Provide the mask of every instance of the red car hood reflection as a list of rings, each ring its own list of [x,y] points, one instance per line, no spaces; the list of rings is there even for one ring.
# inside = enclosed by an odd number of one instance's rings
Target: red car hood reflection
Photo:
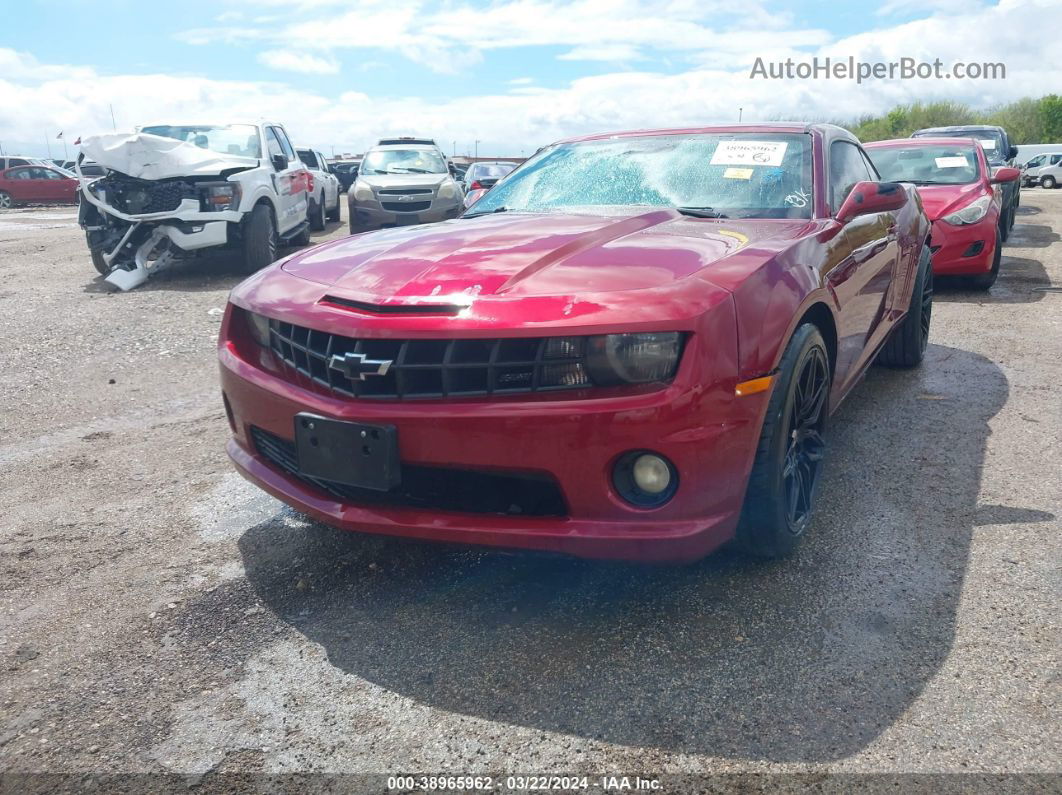
[[[662,287],[689,276],[754,246],[763,249],[760,262],[809,232],[808,220],[743,220],[687,218],[668,208],[645,212],[618,216],[507,213],[416,227],[385,230],[347,238],[297,254],[282,265],[285,272],[329,287],[334,294],[381,304],[428,300],[459,302],[461,298],[494,295],[512,297],[620,291]]]
[[[980,196],[985,191],[980,182],[960,185],[934,185],[916,186],[926,214],[930,221],[935,221],[944,216],[965,206]]]

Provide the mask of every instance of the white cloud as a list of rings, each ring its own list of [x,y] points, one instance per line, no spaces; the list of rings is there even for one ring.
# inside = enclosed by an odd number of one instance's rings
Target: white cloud
[[[22,146],[27,154],[43,154],[42,131],[65,130],[70,141],[80,134],[111,130],[108,104],[113,102],[120,129],[155,119],[255,119],[264,116],[284,122],[300,142],[329,151],[332,144],[342,151],[360,151],[377,136],[401,133],[429,134],[463,151],[479,138],[480,152],[498,155],[528,153],[558,138],[604,130],[705,124],[735,120],[740,106],[747,121],[787,117],[796,119],[853,118],[915,100],[950,99],[984,107],[1026,96],[1038,96],[1062,83],[1062,67],[1049,37],[1031,37],[1014,19],[1031,19],[1049,6],[1048,0],[1004,0],[1000,4],[958,17],[934,16],[833,41],[806,53],[888,61],[905,56],[922,59],[1000,61],[1007,63],[1006,81],[944,80],[871,81],[858,86],[853,80],[773,81],[749,78],[748,67],[703,59],[677,75],[654,71],[655,58],[639,61],[640,71],[615,72],[582,78],[554,88],[544,88],[520,77],[500,92],[438,99],[427,96],[372,97],[359,93],[332,95],[295,89],[281,82],[216,80],[193,75],[104,75],[86,67],[41,63],[27,54],[0,48],[0,136],[6,151]],[[763,47],[764,58],[786,54],[784,31],[775,30],[775,49]]]
[[[262,64],[274,69],[283,70],[306,74],[337,74],[341,68],[334,59],[320,57],[304,53],[287,50],[267,50],[258,54],[258,61]]]
[[[644,59],[644,57],[638,48],[630,45],[622,44],[606,44],[600,45],[580,46],[558,56],[558,60],[620,62]]]

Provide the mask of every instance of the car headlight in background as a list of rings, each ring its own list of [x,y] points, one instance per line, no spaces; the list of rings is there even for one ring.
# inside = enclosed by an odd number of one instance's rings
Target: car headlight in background
[[[234,210],[238,208],[241,196],[240,186],[234,182],[214,185],[207,185],[202,189],[201,204],[204,211],[217,211]]]
[[[371,187],[363,182],[355,182],[353,193],[353,196],[356,201],[368,201],[373,199],[374,195]]]
[[[260,345],[266,347],[270,347],[270,322],[268,318],[249,311],[244,311],[244,315],[247,320],[247,327],[253,339]]]
[[[961,209],[942,217],[942,220],[953,225],[966,225],[976,223],[984,218],[990,205],[992,196],[983,196]]]
[[[679,332],[640,332],[589,337],[586,361],[589,373],[594,382],[600,385],[635,384],[669,380],[675,374],[681,350],[682,336]]]
[[[445,200],[450,200],[458,198],[458,192],[456,184],[451,180],[442,183],[438,192],[438,198]]]

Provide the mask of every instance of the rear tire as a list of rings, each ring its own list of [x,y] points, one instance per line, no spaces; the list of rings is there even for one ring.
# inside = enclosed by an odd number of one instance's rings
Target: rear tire
[[[14,201],[12,195],[5,191],[0,191],[0,209],[11,209],[14,205]]]
[[[1009,234],[1012,224],[1012,218],[1013,208],[1007,208],[1002,211],[999,221],[999,234],[1001,241],[1005,241],[1009,238]]]
[[[254,207],[243,229],[242,254],[240,266],[241,272],[250,274],[258,271],[275,261],[278,244],[277,230],[270,208],[263,203]]]
[[[932,310],[933,279],[930,250],[925,244],[922,249],[906,316],[899,326],[895,328],[877,356],[877,363],[888,367],[909,368],[916,367],[922,362],[928,342]]]
[[[1056,179],[1052,176],[1045,176],[1041,178],[1040,183],[1041,187],[1048,189],[1053,189],[1057,187],[1057,183]]]
[[[314,199],[310,199],[308,216],[311,230],[315,231],[321,231],[325,229],[325,222],[324,195],[322,192],[320,203]]]
[[[810,523],[825,451],[825,430],[832,379],[828,351],[819,329],[813,323],[804,323],[793,334],[782,357],[768,404],[736,536],[736,545],[748,554],[768,558],[784,557],[794,552]]]
[[[1001,236],[997,233],[996,243],[991,270],[987,273],[969,278],[970,285],[975,289],[979,290],[986,291],[992,287],[997,279],[1000,268],[1002,244]]]

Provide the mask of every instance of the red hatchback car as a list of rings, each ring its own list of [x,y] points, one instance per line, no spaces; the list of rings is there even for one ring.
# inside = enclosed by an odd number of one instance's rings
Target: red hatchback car
[[[40,166],[19,166],[10,168],[0,173],[0,209],[6,209],[21,203],[76,203],[78,180],[54,169]]]
[[[919,138],[890,140],[867,144],[866,149],[879,172],[888,180],[911,183],[916,186],[932,226],[931,245],[933,270],[936,275],[967,276],[975,287],[987,290],[995,283],[1000,267],[1002,230],[1000,225],[1002,198],[998,185],[1019,179],[1020,170],[1003,166],[993,175],[980,144],[969,138]]]
[[[831,125],[778,124],[622,133],[564,141],[542,150],[495,187],[461,218],[437,224],[365,233],[300,252],[254,275],[233,290],[219,340],[223,400],[234,433],[227,450],[240,473],[289,505],[331,525],[355,531],[646,561],[692,561],[734,538],[752,553],[775,557],[792,551],[809,524],[825,452],[827,418],[875,358],[897,366],[917,366],[926,346],[932,299],[927,222],[913,187],[882,182],[852,134]]]

